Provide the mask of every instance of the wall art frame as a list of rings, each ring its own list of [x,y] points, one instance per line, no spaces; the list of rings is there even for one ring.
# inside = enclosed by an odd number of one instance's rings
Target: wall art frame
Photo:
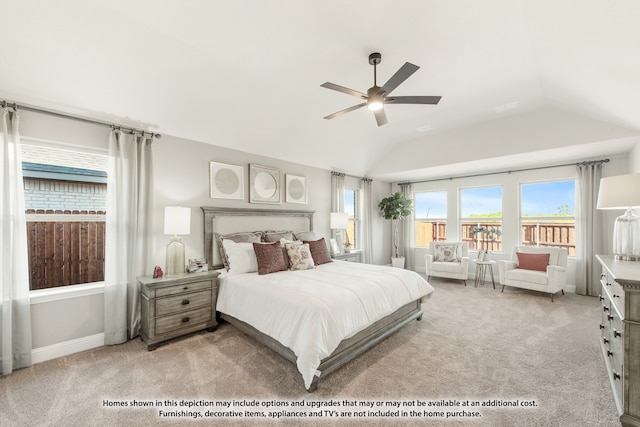
[[[241,200],[245,200],[244,188],[245,190],[244,176],[245,178],[244,166],[234,165],[210,161],[210,198],[232,199]]]
[[[275,168],[253,164],[250,164],[249,180],[250,184],[250,203],[279,204],[281,203],[281,197],[280,170]]]
[[[302,176],[295,175],[289,174],[285,174],[285,202],[288,203],[307,204],[307,194],[306,177]]]

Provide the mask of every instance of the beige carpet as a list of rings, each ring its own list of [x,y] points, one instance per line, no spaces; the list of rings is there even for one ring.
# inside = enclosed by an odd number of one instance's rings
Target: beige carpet
[[[597,299],[569,294],[557,297],[554,303],[541,294],[508,288],[503,294],[489,284],[476,288],[455,282],[433,280],[434,296],[423,304],[425,315],[421,322],[414,322],[321,382],[315,394],[306,393],[296,367],[268,349],[223,323],[215,333],[200,333],[163,345],[152,353],[137,339],[119,346],[101,348],[38,364],[0,379],[0,426],[184,425],[273,425],[276,421],[260,417],[193,418],[159,417],[160,411],[219,412],[302,412],[307,418],[279,418],[286,425],[359,425],[382,426],[398,425],[557,426],[620,426],[598,344],[600,311]],[[167,407],[167,400],[201,403],[257,402],[259,406],[203,407]],[[534,407],[475,406],[471,404],[515,402],[536,402]],[[469,406],[417,406],[443,402],[469,404]],[[132,400],[150,402],[154,407],[131,407]],[[355,401],[356,405],[371,403],[373,408],[344,406]],[[434,416],[434,412],[450,412],[450,419]],[[402,407],[387,406],[387,402],[401,402]],[[311,407],[334,402],[341,406]],[[127,403],[127,407],[112,406],[116,401]]]

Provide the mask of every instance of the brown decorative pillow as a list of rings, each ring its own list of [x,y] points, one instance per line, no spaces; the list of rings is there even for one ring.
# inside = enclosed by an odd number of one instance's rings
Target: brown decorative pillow
[[[279,241],[283,238],[290,241],[294,240],[292,231],[263,231],[263,240],[266,242],[274,242]]]
[[[518,259],[518,268],[522,269],[539,271],[546,272],[550,257],[550,253],[542,253],[538,254],[530,253],[525,253],[515,252]]]
[[[227,270],[229,269],[229,260],[223,245],[222,242],[225,239],[231,240],[237,243],[241,243],[245,242],[250,243],[257,242],[261,242],[262,234],[259,230],[255,232],[244,232],[222,235],[215,232],[214,236],[218,246],[220,256],[224,265]]]
[[[313,241],[304,241],[302,242],[309,245],[310,249],[315,265],[319,265],[331,262],[333,262],[331,257],[326,243],[324,238]]]
[[[255,243],[254,241],[253,246],[257,261],[259,275],[267,274],[287,270],[287,268],[280,242],[266,243]]]
[[[291,270],[301,270],[312,269],[315,267],[313,258],[310,251],[308,244],[298,244],[286,243],[285,246],[288,254],[290,265]]]

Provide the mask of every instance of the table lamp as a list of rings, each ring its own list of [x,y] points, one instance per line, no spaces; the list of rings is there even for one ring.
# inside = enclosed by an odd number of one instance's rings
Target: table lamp
[[[348,218],[349,220],[348,214],[341,212],[332,212],[330,219],[330,228],[336,230],[336,237],[338,241],[339,246],[341,249],[344,242],[343,237],[344,230],[348,227]]]
[[[166,250],[166,276],[172,276],[179,275],[185,273],[185,248],[180,236],[190,234],[190,223],[191,209],[186,207],[173,207],[165,206],[164,230],[164,234],[172,236]]]
[[[613,236],[613,251],[615,259],[629,261],[640,261],[640,217],[632,210],[640,207],[640,173],[630,174],[601,178],[596,209],[625,210],[627,211],[615,220]]]

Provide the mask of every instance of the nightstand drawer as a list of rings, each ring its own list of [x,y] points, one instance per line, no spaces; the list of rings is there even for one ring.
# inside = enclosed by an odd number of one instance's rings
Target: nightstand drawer
[[[183,294],[170,297],[156,299],[156,316],[162,316],[177,312],[205,306],[210,308],[212,300],[211,289],[208,289],[203,291]]]
[[[159,335],[177,329],[187,328],[191,326],[208,322],[212,320],[212,311],[210,307],[204,307],[199,309],[176,314],[175,315],[160,317],[156,319],[156,335]]]
[[[199,290],[208,289],[212,287],[212,281],[200,281],[198,282],[188,283],[174,286],[170,286],[156,289],[155,294],[157,298],[186,292],[190,292]]]

